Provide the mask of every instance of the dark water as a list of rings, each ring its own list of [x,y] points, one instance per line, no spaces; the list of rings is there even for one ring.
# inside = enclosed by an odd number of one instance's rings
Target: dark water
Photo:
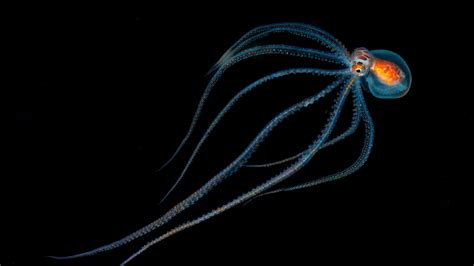
[[[359,260],[378,253],[388,260],[423,254],[419,247],[445,250],[469,235],[461,228],[469,222],[471,192],[464,184],[471,174],[467,171],[470,157],[472,110],[466,103],[471,90],[469,83],[458,86],[461,74],[455,69],[455,56],[446,56],[443,51],[457,51],[463,42],[454,30],[463,23],[454,18],[450,27],[439,16],[458,12],[444,7],[434,7],[428,11],[400,7],[352,9],[313,3],[294,6],[229,7],[188,6],[184,3],[171,7],[159,7],[139,12],[70,15],[63,13],[17,16],[8,23],[15,62],[9,66],[14,82],[6,88],[5,105],[15,119],[6,128],[14,137],[6,140],[5,171],[1,178],[2,214],[0,265],[117,265],[144,244],[177,225],[230,200],[280,171],[244,169],[204,200],[165,227],[114,251],[88,258],[66,261],[45,260],[44,255],[68,255],[89,250],[118,239],[151,222],[205,182],[237,156],[272,116],[324,85],[325,79],[291,79],[273,83],[250,95],[225,118],[204,147],[182,183],[162,206],[157,204],[175,179],[207,125],[238,89],[264,74],[282,67],[312,63],[278,58],[266,58],[244,63],[234,69],[210,97],[194,136],[173,164],[160,173],[153,173],[172,153],[187,129],[200,96],[209,78],[204,75],[227,48],[248,30],[260,25],[281,22],[301,22],[318,26],[338,38],[351,50],[358,47],[393,50],[401,55],[411,68],[413,81],[410,93],[400,100],[379,100],[365,94],[375,125],[375,142],[371,156],[365,166],[350,177],[315,188],[270,196],[234,209],[158,244],[129,265],[185,264],[274,263],[292,258],[294,265],[323,263],[328,258],[351,257],[354,252]],[[274,133],[255,155],[255,163],[280,159],[298,152],[309,145],[326,119],[334,94],[318,108],[297,115]],[[354,136],[322,152],[287,185],[303,182],[341,169],[357,158],[363,135],[360,129]],[[292,38],[276,36],[275,42],[296,41]],[[347,111],[340,120],[346,124],[351,120]]]

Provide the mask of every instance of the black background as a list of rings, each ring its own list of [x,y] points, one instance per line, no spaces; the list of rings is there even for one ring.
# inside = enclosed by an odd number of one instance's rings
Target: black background
[[[297,266],[308,260],[315,264],[329,258],[364,258],[377,254],[388,260],[427,253],[446,254],[454,246],[466,249],[468,244],[456,244],[468,238],[470,232],[460,229],[469,222],[469,186],[461,186],[469,175],[465,170],[469,160],[470,130],[472,119],[468,103],[469,83],[464,84],[457,60],[463,50],[460,32],[464,21],[455,15],[463,8],[431,7],[418,10],[404,6],[372,6],[295,3],[290,6],[230,4],[219,6],[178,4],[174,6],[147,7],[147,12],[130,10],[126,12],[82,13],[70,8],[55,12],[14,15],[6,25],[13,61],[7,74],[14,81],[6,89],[5,106],[14,116],[12,141],[5,139],[13,150],[6,149],[5,173],[2,177],[1,265],[116,265],[148,241],[176,225],[220,205],[270,177],[275,171],[244,169],[201,203],[168,226],[116,250],[89,258],[66,261],[45,260],[44,255],[68,255],[88,250],[118,239],[158,218],[161,214],[199,186],[238,155],[270,118],[283,108],[309,95],[323,84],[316,78],[302,80],[301,85],[290,79],[272,83],[253,95],[248,95],[214,132],[179,187],[162,206],[157,204],[179,173],[199,137],[216,114],[240,87],[285,63],[294,64],[299,60],[282,61],[281,57],[257,59],[255,64],[243,63],[218,85],[210,98],[193,138],[171,166],[159,173],[154,172],[172,153],[186,131],[200,96],[209,78],[205,73],[227,48],[248,30],[260,25],[281,22],[301,22],[318,26],[338,38],[351,50],[358,47],[392,50],[400,54],[411,67],[413,82],[410,93],[400,100],[379,100],[365,94],[375,125],[375,144],[367,165],[349,177],[314,188],[266,197],[234,209],[158,244],[133,261],[130,265],[147,265],[170,262],[221,265],[227,261],[245,263],[252,261],[271,263],[290,258]],[[330,105],[330,100],[281,126],[255,156],[255,162],[274,160],[294,154],[308,145],[321,127]],[[293,184],[341,169],[357,157],[363,134],[359,131],[356,135],[315,157],[308,167],[295,176]]]

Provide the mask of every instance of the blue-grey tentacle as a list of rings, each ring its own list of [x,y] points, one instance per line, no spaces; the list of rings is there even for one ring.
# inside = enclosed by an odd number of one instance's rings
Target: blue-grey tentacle
[[[357,130],[360,120],[360,116],[359,108],[355,107],[354,106],[352,121],[350,127],[344,132],[323,144],[320,149],[321,150],[337,143],[343,140],[351,135]],[[268,163],[262,164],[247,164],[243,167],[254,168],[269,167],[285,163],[296,159],[303,155],[305,151],[303,151],[299,153],[290,157],[280,160]]]
[[[350,57],[350,53],[349,52],[342,42],[326,31],[323,30],[315,26],[307,24],[301,23],[289,22],[291,23],[279,23],[275,24],[267,25],[267,28],[273,28],[282,26],[283,27],[292,27],[300,29],[303,29],[316,34],[321,34],[336,45],[337,47],[338,45],[337,50],[341,50],[339,51],[346,56]]]
[[[210,73],[222,66],[227,60],[244,48],[254,42],[275,33],[281,33],[285,32],[305,38],[313,40],[323,45],[327,48],[336,53],[339,58],[343,60],[345,64],[350,65],[349,59],[351,55],[341,42],[330,34],[316,27],[310,25],[299,23],[279,23],[277,24],[272,24],[258,27],[250,31],[243,36],[226,51],[208,73]]]
[[[302,184],[290,187],[278,189],[270,191],[257,195],[249,200],[247,203],[263,196],[277,193],[297,190],[312,187],[321,184],[339,179],[347,176],[355,172],[363,166],[367,160],[370,154],[373,145],[374,135],[374,128],[373,123],[364,100],[362,94],[359,82],[354,89],[354,93],[357,100],[357,108],[359,108],[362,115],[362,120],[364,121],[365,135],[364,144],[361,152],[359,156],[355,162],[350,166],[345,169],[334,174],[329,175],[312,181],[306,182]]]
[[[148,225],[125,237],[110,244],[99,247],[90,251],[74,255],[61,257],[59,256],[49,256],[50,258],[61,259],[69,259],[89,256],[114,249],[132,241],[160,227],[168,222],[184,210],[191,206],[203,197],[224,180],[238,170],[250,157],[261,143],[276,126],[289,116],[299,111],[320,98],[325,96],[341,83],[343,78],[336,80],[314,96],[308,98],[292,106],[279,114],[270,121],[260,132],[242,153],[236,159],[207,182],[200,188],[178,204],[172,208],[162,216]],[[330,131],[332,127],[327,126],[322,135],[329,135],[325,131]],[[342,105],[344,97],[339,100],[338,106]],[[331,116],[338,117],[336,113]],[[321,145],[318,140],[317,147]],[[326,138],[321,138],[323,143]],[[339,107],[334,109],[339,111]],[[309,153],[306,157],[310,157]]]
[[[312,144],[308,148],[305,153],[297,162],[286,169],[281,173],[269,179],[269,180],[226,204],[191,221],[185,223],[171,230],[147,244],[124,261],[121,265],[123,266],[152,246],[177,233],[200,223],[236,206],[241,203],[257,195],[283,181],[291,176],[305,166],[319,149],[326,140],[332,131],[338,119],[340,112],[345,100],[353,80],[352,79],[345,84],[346,88],[344,92],[339,93],[338,99],[329,118],[327,123],[321,133]],[[311,104],[320,97],[314,96],[304,101],[306,105]],[[303,104],[300,108],[304,108]]]
[[[303,57],[318,60],[342,64],[340,59],[332,54],[329,53],[308,48],[304,48],[288,45],[264,45],[262,46],[254,47],[240,52],[227,60],[214,75],[206,87],[201,97],[187,133],[183,138],[171,157],[157,170],[159,171],[166,167],[176,156],[180,151],[191,135],[206,101],[210,93],[215,85],[220,79],[225,72],[228,69],[237,63],[243,60],[257,56],[266,55],[285,55],[299,57]]]
[[[266,82],[270,81],[274,79],[279,78],[293,74],[307,74],[328,76],[332,75],[333,76],[341,75],[347,72],[347,70],[327,70],[311,68],[293,68],[295,69],[290,69],[276,72],[272,74],[266,76],[254,82],[240,91],[237,95],[232,98],[216,117],[203,135],[199,142],[196,146],[192,154],[188,160],[180,175],[175,182],[169,191],[165,195],[160,202],[161,203],[165,200],[180,182],[190,166],[201,147],[212,131],[222,118],[231,108],[243,96],[257,87]]]

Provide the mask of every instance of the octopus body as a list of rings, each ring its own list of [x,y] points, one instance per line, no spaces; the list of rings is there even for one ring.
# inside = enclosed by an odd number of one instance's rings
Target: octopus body
[[[170,222],[178,215],[195,204],[232,175],[244,167],[271,167],[275,165],[288,164],[285,170],[227,203],[211,211],[182,224],[161,235],[142,247],[120,264],[124,265],[154,245],[177,233],[207,220],[238,205],[258,197],[285,191],[291,191],[311,187],[347,176],[355,172],[367,161],[373,145],[374,125],[364,98],[364,91],[375,97],[383,99],[394,99],[402,97],[409,91],[411,83],[411,74],[407,64],[399,55],[387,50],[369,50],[365,48],[357,48],[351,54],[340,41],[325,31],[313,26],[299,23],[277,23],[258,27],[248,32],[229,48],[211,69],[210,73],[214,73],[203,93],[193,117],[190,127],[170,159],[163,165],[161,169],[170,163],[180,151],[192,134],[209,94],[227,70],[242,61],[266,55],[280,55],[292,57],[308,58],[312,60],[328,62],[336,65],[337,69],[307,68],[309,67],[283,69],[257,79],[243,88],[228,102],[211,123],[197,144],[175,183],[163,199],[167,197],[180,182],[202,146],[216,126],[230,109],[243,97],[264,83],[276,80],[289,75],[306,75],[331,77],[334,81],[317,91],[311,96],[290,106],[271,119],[233,161],[217,173],[198,189],[148,225],[115,241],[91,250],[68,256],[48,256],[55,259],[71,259],[95,255],[118,248],[150,233]],[[332,93],[336,92],[336,99],[325,124],[309,146],[298,154],[279,161],[263,164],[252,164],[248,163],[259,146],[274,129],[285,120]],[[364,144],[358,158],[349,167],[326,176],[322,176],[295,186],[279,188],[275,188],[280,182],[290,178],[307,164],[319,150],[332,146],[354,133],[363,124],[364,134]],[[311,47],[303,47],[281,44],[256,45],[257,41],[275,34],[285,34],[319,43],[325,50],[321,50]],[[342,133],[333,137],[333,131],[344,105],[351,100],[354,107],[351,125]]]

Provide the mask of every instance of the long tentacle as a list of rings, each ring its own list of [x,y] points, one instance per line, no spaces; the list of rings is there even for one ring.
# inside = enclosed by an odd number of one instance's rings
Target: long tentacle
[[[280,27],[292,27],[300,29],[303,29],[315,34],[321,34],[336,45],[337,50],[341,50],[342,54],[345,54],[346,56],[350,56],[349,52],[342,42],[326,31],[312,25],[301,23],[291,22],[289,23],[280,23],[263,26],[258,29],[259,28],[254,29],[254,35],[256,31],[257,32],[266,31],[264,30],[271,28],[269,29]]]
[[[250,31],[243,36],[227,50],[214,66],[213,66],[209,72],[210,73],[222,66],[225,62],[242,49],[254,42],[275,33],[287,32],[291,34],[316,41],[333,51],[337,53],[339,57],[343,59],[346,64],[349,64],[350,53],[348,51],[341,42],[330,34],[316,27],[310,25],[299,23],[280,23],[278,24],[272,24],[258,27]]]
[[[358,127],[360,120],[360,115],[359,108],[355,107],[353,111],[353,115],[351,124],[349,128],[345,131],[336,137],[326,142],[321,146],[320,150],[321,150],[337,143],[343,140],[351,135],[355,132]],[[254,168],[269,167],[285,163],[294,160],[298,158],[304,154],[304,150],[302,152],[287,158],[272,162],[263,164],[247,164],[243,167]]]
[[[211,73],[223,65],[231,58],[240,51],[258,40],[266,37],[273,33],[278,33],[287,32],[293,35],[299,36],[304,38],[311,39],[323,44],[332,51],[337,52],[332,46],[323,41],[324,37],[303,30],[291,28],[277,28],[259,34],[249,38],[245,41],[241,43],[237,46],[233,48],[229,48],[213,66],[209,71],[208,74]],[[331,53],[339,59],[346,66],[350,66],[349,57],[340,53]]]
[[[153,222],[131,234],[110,244],[99,247],[93,250],[74,255],[61,257],[59,256],[49,256],[50,258],[61,259],[69,259],[89,256],[114,249],[142,236],[160,227],[168,222],[184,210],[191,206],[203,197],[224,180],[238,170],[250,157],[259,145],[278,124],[291,115],[304,108],[313,102],[326,95],[339,85],[342,80],[342,77],[331,84],[314,96],[308,98],[296,104],[282,112],[272,119],[254,139],[244,151],[230,164],[216,175],[204,185],[171,209],[162,216]]]
[[[370,154],[373,144],[374,134],[374,130],[373,123],[364,100],[362,94],[359,83],[354,90],[355,96],[357,99],[357,106],[362,114],[362,118],[364,122],[365,131],[365,135],[364,144],[361,152],[359,156],[355,162],[350,166],[343,170],[333,174],[320,178],[298,185],[286,188],[278,189],[270,191],[257,195],[246,202],[246,204],[258,198],[268,195],[277,193],[297,190],[312,187],[321,184],[339,179],[347,176],[355,172],[363,166],[367,160]]]
[[[165,195],[160,202],[160,204],[165,200],[176,187],[180,182],[187,171],[204,142],[206,141],[211,132],[219,122],[222,118],[240,98],[255,88],[264,83],[274,79],[279,78],[293,74],[303,74],[322,75],[326,76],[330,75],[334,75],[332,76],[344,74],[346,70],[330,70],[299,68],[295,68],[281,71],[268,75],[254,82],[245,88],[240,91],[237,95],[232,98],[216,117],[203,135],[199,142],[196,146],[192,154],[188,160],[180,175],[175,182],[169,191]]]
[[[230,209],[252,197],[272,187],[291,176],[305,166],[319,149],[326,140],[332,131],[338,119],[342,107],[346,98],[347,93],[341,92],[326,125],[319,136],[317,138],[308,148],[303,156],[294,164],[286,169],[281,173],[271,178],[267,181],[224,205],[193,220],[183,224],[169,231],[158,238],[150,242],[144,246],[138,251],[133,254],[120,265],[123,266],[152,246],[177,233],[200,223],[209,219],[225,211]],[[349,90],[354,79],[347,82],[345,92]],[[311,99],[308,103],[310,104],[315,101]]]
[[[325,61],[343,64],[341,60],[335,56],[329,53],[312,49],[286,45],[265,45],[248,49],[240,52],[225,62],[219,70],[214,75],[206,87],[202,95],[197,108],[192,119],[190,127],[171,157],[157,170],[159,171],[166,167],[176,156],[180,151],[191,135],[193,131],[205,103],[211,91],[215,85],[220,79],[225,72],[225,71],[237,63],[243,60],[257,56],[266,55],[285,55],[299,57],[304,57],[312,59]]]

